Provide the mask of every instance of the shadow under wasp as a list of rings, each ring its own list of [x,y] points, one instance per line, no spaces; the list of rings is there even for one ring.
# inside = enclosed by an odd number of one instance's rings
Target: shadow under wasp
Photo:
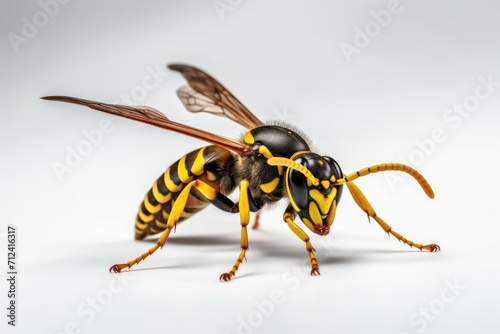
[[[139,240],[151,235],[161,233],[155,245],[146,252],[129,262],[113,265],[109,271],[117,272],[133,266],[163,247],[176,224],[211,204],[224,211],[231,213],[239,213],[241,227],[240,252],[230,271],[222,274],[219,279],[227,281],[234,277],[245,256],[248,246],[247,226],[250,219],[250,212],[257,212],[254,228],[258,225],[260,210],[266,205],[287,197],[289,203],[283,215],[283,219],[293,233],[303,241],[311,262],[311,275],[319,275],[319,265],[314,253],[314,249],[307,234],[295,221],[297,215],[310,232],[323,236],[327,235],[334,220],[344,183],[359,207],[379,224],[384,231],[411,247],[433,252],[441,250],[437,244],[424,245],[412,242],[395,231],[377,214],[364,195],[352,181],[369,174],[387,171],[401,171],[409,174],[417,181],[429,198],[434,198],[433,190],[423,176],[411,167],[397,163],[387,163],[371,166],[347,175],[343,173],[339,165],[333,158],[312,152],[311,146],[303,136],[290,127],[281,125],[266,125],[254,115],[220,83],[204,71],[188,65],[170,64],[168,68],[181,73],[188,83],[176,92],[189,112],[208,112],[231,119],[248,129],[242,140],[235,140],[172,121],[154,108],[143,106],[115,105],[66,96],[46,96],[41,99],[79,104],[107,113],[127,118],[194,137],[212,144],[188,153],[173,164],[158,178],[141,203],[135,224],[135,238]],[[226,197],[239,186],[239,199],[236,203]]]

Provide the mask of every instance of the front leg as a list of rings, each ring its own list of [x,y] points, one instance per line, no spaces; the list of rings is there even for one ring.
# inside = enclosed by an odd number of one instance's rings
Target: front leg
[[[422,251],[422,250],[426,250],[431,252],[435,252],[440,251],[440,246],[436,244],[431,244],[423,245],[409,240],[397,232],[393,230],[391,226],[385,222],[382,218],[379,217],[365,196],[357,186],[352,182],[347,182],[346,184],[348,189],[353,197],[358,206],[370,217],[374,219],[386,233],[392,235],[400,241],[410,246],[411,247],[415,247]]]
[[[307,251],[310,259],[312,269],[311,270],[311,275],[320,275],[319,269],[319,265],[317,260],[314,254],[315,250],[310,242],[310,239],[306,233],[294,222],[295,214],[291,205],[290,204],[283,215],[284,220],[288,225],[288,226],[301,240],[305,242]]]

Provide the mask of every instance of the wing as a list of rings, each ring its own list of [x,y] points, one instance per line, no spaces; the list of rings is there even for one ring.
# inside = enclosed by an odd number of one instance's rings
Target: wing
[[[179,123],[171,121],[164,115],[157,110],[153,108],[145,106],[132,106],[108,104],[79,98],[64,96],[46,96],[41,99],[78,104],[100,111],[152,125],[164,129],[169,130],[190,136],[213,144],[232,151],[242,156],[248,156],[253,154],[251,147],[233,139],[228,138],[221,136]]]
[[[188,82],[188,86],[182,86],[177,93],[182,102],[189,111],[196,112],[209,112],[221,116],[225,116],[251,130],[252,129],[264,125],[261,121],[257,118],[236,98],[221,84],[208,74],[201,70],[191,66],[179,64],[169,64],[167,68],[180,72]]]

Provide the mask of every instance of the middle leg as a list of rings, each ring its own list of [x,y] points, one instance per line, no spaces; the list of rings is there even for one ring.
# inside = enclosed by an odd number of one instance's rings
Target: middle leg
[[[228,273],[224,273],[220,276],[220,280],[227,281],[231,280],[235,275],[240,265],[245,257],[246,251],[248,248],[248,243],[247,226],[249,222],[250,216],[250,201],[248,189],[249,185],[249,181],[245,179],[240,182],[240,195],[238,205],[240,215],[241,233],[240,244],[241,250],[239,255],[232,268]]]
[[[312,245],[309,236],[292,220],[296,217],[292,211],[293,210],[290,205],[283,215],[283,220],[287,223],[289,228],[303,241],[305,242],[306,246],[306,250],[309,256],[311,264],[311,274],[312,276],[320,274],[319,269],[319,265],[317,260],[314,254],[315,250]]]

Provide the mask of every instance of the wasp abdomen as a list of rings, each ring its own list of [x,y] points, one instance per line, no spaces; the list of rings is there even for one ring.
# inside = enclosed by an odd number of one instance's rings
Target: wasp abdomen
[[[137,240],[142,239],[149,235],[157,234],[165,230],[172,207],[177,197],[187,184],[196,179],[200,179],[222,193],[230,193],[234,188],[234,182],[227,180],[226,166],[234,158],[231,152],[216,146],[208,146],[196,150],[184,156],[168,168],[156,181],[145,197],[139,208],[139,211],[136,218],[135,231],[135,237]],[[210,202],[197,191],[193,190],[190,194],[179,221],[189,218],[190,216],[206,207]]]

